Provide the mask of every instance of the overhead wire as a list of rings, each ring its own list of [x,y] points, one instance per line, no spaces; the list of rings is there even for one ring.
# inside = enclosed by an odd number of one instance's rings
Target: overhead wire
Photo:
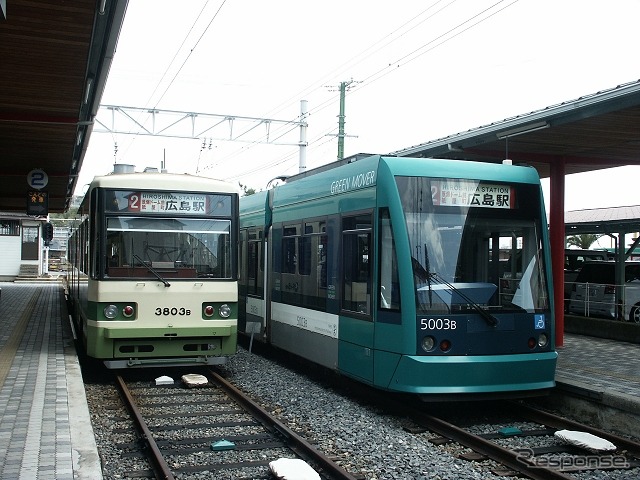
[[[198,38],[195,44],[191,49],[181,65],[165,89],[163,93],[156,103],[156,105],[159,103],[172,85],[188,61],[202,39],[218,16],[220,12],[225,4],[227,0],[222,0],[222,1],[217,10],[201,34]]]
[[[397,67],[403,66],[430,52],[474,27],[480,24],[519,1],[520,0],[513,0],[508,4],[497,10],[492,11],[496,7],[508,0],[500,0],[478,13],[459,23],[440,35],[387,65],[362,80],[363,85],[358,89],[361,90],[394,71],[397,71]],[[329,99],[309,111],[310,114],[321,110],[328,107],[336,99]],[[221,161],[233,158],[244,152],[244,149],[231,153],[222,159]],[[254,169],[246,173],[253,173],[264,170],[272,167],[271,163]],[[439,10],[434,15],[442,11],[456,1],[453,0]],[[479,20],[459,31],[459,29],[475,19]],[[295,153],[285,154],[285,159],[290,159]],[[406,25],[425,12],[426,10],[420,14],[404,24]],[[430,8],[441,2],[437,2],[429,7]],[[488,12],[492,12],[488,15],[484,15]],[[277,164],[283,163],[277,160]],[[373,45],[378,45],[379,41]],[[432,15],[427,18],[432,18]]]
[[[360,63],[374,54],[381,49],[402,37],[453,3],[458,0],[451,0],[442,8],[418,22],[414,22],[444,0],[438,0],[384,37],[359,53],[327,75],[328,77],[339,71]],[[173,84],[196,48],[220,12],[227,0],[223,0],[207,26],[201,34],[193,47],[160,96],[154,103],[154,109],[159,104]],[[159,81],[145,104],[149,104],[161,85],[201,17],[209,2],[207,0],[197,16]],[[335,101],[331,97],[321,104],[313,107],[308,114],[310,115],[327,107]],[[229,154],[226,158],[232,158],[243,153],[248,149],[260,143],[256,141],[241,147],[237,152]],[[312,86],[318,84],[315,82],[302,90],[298,95],[310,90],[321,88]],[[279,112],[291,99],[282,103],[280,107],[276,107],[270,111]],[[297,127],[293,126],[281,134],[276,138],[281,138]],[[277,134],[279,130],[286,128],[286,126],[279,126],[273,133]],[[398,37],[390,38],[399,33]],[[300,120],[298,116],[294,121]]]
[[[519,1],[520,0],[513,0],[507,5],[483,17],[476,22],[457,32],[459,28],[486,13],[507,0],[499,0],[499,1],[452,28],[407,54],[399,58],[385,67],[365,78],[362,82],[368,82],[369,85],[392,72],[416,59],[455,38],[465,32],[485,21]],[[455,34],[448,36],[451,32],[455,32]],[[441,39],[440,43],[433,44]]]
[[[443,7],[420,21],[416,21],[436,6],[446,0],[437,0],[426,8],[377,41],[331,71],[320,80],[313,82],[275,107],[264,114],[263,116],[272,116],[291,106],[295,102],[304,96],[324,87],[319,85],[333,78],[338,74],[362,62],[390,44],[401,38],[405,35],[445,9],[459,0],[451,0]],[[229,153],[223,160],[234,158],[244,153],[249,149],[262,143],[258,140],[248,145],[244,145],[234,152]],[[335,97],[331,97],[320,104],[312,107],[307,114],[311,115],[333,104]],[[286,126],[278,126],[274,132],[275,134]],[[300,120],[300,115],[294,118],[296,122]],[[389,38],[397,35],[395,38]],[[287,133],[291,131],[290,128]]]
[[[289,152],[283,156],[275,159],[263,165],[258,169],[252,168],[251,170],[247,170],[225,178],[225,180],[231,181],[239,179],[248,174],[253,173],[257,171],[265,170],[281,164],[290,160],[294,158],[297,154],[297,152]],[[319,147],[325,144],[333,141],[333,139],[320,136],[308,144],[311,146],[322,140],[324,141],[319,145],[315,145],[315,147]]]
[[[458,36],[512,5],[519,0],[513,0],[511,3],[457,32],[460,27],[470,22],[507,0],[500,0],[487,8],[455,26],[444,33],[433,39],[371,74],[361,81],[363,85],[358,88],[359,91],[372,84],[394,71],[399,67],[407,64]],[[385,47],[401,38],[422,24],[443,11],[458,0],[451,0],[433,13],[429,11],[445,0],[438,0],[388,34],[333,70],[328,76],[345,70],[361,63],[378,52]],[[176,80],[198,45],[217,17],[227,0],[223,0],[206,27],[156,102],[156,106],[164,97]],[[150,102],[167,75],[209,2],[207,0],[168,66],[146,103]],[[255,141],[243,146],[238,150],[230,153],[215,163],[223,162],[238,156],[262,142]],[[309,109],[308,115],[312,115],[334,104],[336,95]],[[293,124],[289,129],[286,125],[278,127],[272,133],[276,134],[276,139],[280,139],[299,127]],[[325,138],[335,129],[330,129],[308,144],[312,150],[322,138],[326,140],[321,145],[334,140]],[[314,82],[299,92],[299,95],[320,89],[319,82]],[[269,111],[276,113],[289,106],[294,96]],[[276,165],[288,160],[295,155],[294,151],[275,161]],[[265,164],[257,169],[252,169],[251,173],[272,167]],[[429,15],[421,19],[428,11]],[[299,121],[299,115],[293,122]],[[453,36],[449,34],[456,32]]]
[[[164,80],[183,48],[203,13],[209,3],[209,0],[207,0],[200,11],[196,18],[192,23],[181,44],[176,50],[174,55],[154,89],[145,103],[144,106],[146,108]],[[159,99],[154,104],[153,108],[157,108],[157,106],[175,80],[178,74],[183,69],[184,65],[195,48],[194,46],[180,68]],[[221,5],[213,18],[220,12]],[[207,27],[207,30],[213,21],[213,19],[212,20]],[[223,0],[223,4],[227,1]],[[202,38],[202,34],[198,41]]]
[[[313,82],[309,85],[282,102],[277,106],[267,112],[262,116],[269,116],[274,115],[287,108],[288,108],[304,96],[324,87],[324,82],[334,78],[338,74],[343,72],[350,68],[359,64],[385,47],[401,38],[454,3],[459,0],[450,0],[446,5],[430,15],[416,22],[422,16],[444,0],[437,0],[425,9],[420,12],[388,34],[368,47],[361,51],[317,81]],[[333,104],[335,97],[331,97],[320,104],[314,106],[309,110],[308,115],[312,115],[317,112]],[[243,153],[248,148],[252,146],[242,146],[237,152],[228,154],[232,157]],[[300,120],[300,116],[297,116],[294,121]],[[395,38],[388,38],[398,34]],[[261,142],[255,142],[256,145]]]
[[[202,39],[218,16],[222,8],[225,4],[227,0],[223,0],[205,28],[198,38],[195,44],[190,50],[188,54],[158,99],[154,103],[154,107],[147,107],[158,90],[186,43],[210,1],[207,0],[198,14],[176,51],[173,57],[167,66],[162,76],[158,81],[154,89],[147,100],[144,104],[144,108],[156,109],[159,104],[173,84]],[[137,136],[137,133],[129,144],[129,148]]]
[[[359,64],[388,45],[398,40],[454,3],[459,0],[451,0],[442,8],[403,31],[406,27],[429,11],[434,7],[446,0],[437,0],[425,9],[408,20],[391,32],[356,54],[346,61],[325,75],[319,80],[313,82],[301,90],[284,101],[278,106],[270,110],[266,115],[272,115],[279,112],[293,104],[300,98],[307,94],[324,87],[324,83],[333,79],[338,75]],[[402,31],[395,39],[394,37],[385,42],[388,38]],[[311,113],[315,110],[312,107]]]

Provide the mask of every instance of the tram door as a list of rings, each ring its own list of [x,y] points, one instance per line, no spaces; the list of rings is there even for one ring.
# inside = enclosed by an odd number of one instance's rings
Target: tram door
[[[374,325],[372,311],[372,271],[373,252],[372,233],[372,217],[370,213],[351,216],[345,216],[342,220],[342,297],[340,321],[339,364],[341,370],[369,382],[373,382],[374,340]]]

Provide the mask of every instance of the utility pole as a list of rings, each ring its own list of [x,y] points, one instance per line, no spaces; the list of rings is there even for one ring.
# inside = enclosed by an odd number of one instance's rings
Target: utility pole
[[[352,80],[340,83],[340,109],[338,119],[338,151],[337,160],[342,160],[344,157],[344,138],[346,137],[345,132],[345,100],[346,92],[350,85],[354,83],[353,78]]]
[[[345,114],[345,102],[346,88],[351,82],[340,82],[340,108],[338,120],[338,152],[337,159],[341,161],[344,157],[344,136]]]
[[[307,100],[301,100],[300,105],[300,129],[299,152],[299,173],[302,173],[306,171],[306,156],[308,143],[307,140],[307,128],[308,108],[308,104]]]

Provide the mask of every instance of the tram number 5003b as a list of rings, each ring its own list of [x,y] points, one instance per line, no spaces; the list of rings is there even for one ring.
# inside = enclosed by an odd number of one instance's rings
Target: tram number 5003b
[[[456,320],[452,320],[448,318],[423,318],[420,322],[420,330],[455,330],[457,326]]]

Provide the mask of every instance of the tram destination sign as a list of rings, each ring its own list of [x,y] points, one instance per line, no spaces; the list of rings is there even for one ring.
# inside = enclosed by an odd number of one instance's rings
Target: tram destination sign
[[[506,209],[512,209],[516,207],[515,202],[515,190],[511,185],[485,183],[477,181],[454,179],[446,179],[444,180],[433,180],[431,186],[433,204],[437,206],[461,206]]]
[[[178,216],[184,215],[193,216],[230,216],[232,212],[232,196],[227,193],[215,193],[168,191],[144,191],[107,189],[106,193],[105,210],[108,212],[142,214],[156,214]]]
[[[190,214],[203,215],[207,214],[207,194],[202,194],[163,192],[150,192],[130,192],[126,195],[127,203],[126,210],[130,212],[143,213],[159,213]]]

